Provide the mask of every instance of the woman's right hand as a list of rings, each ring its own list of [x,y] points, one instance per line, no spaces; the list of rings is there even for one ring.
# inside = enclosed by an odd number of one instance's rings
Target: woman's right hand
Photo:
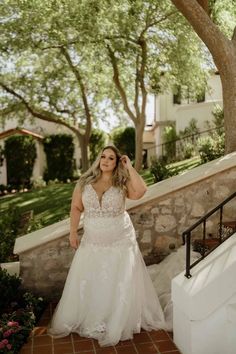
[[[79,239],[77,234],[75,235],[70,235],[69,239],[70,243],[70,246],[75,249],[76,249],[78,248],[80,243],[80,239]]]

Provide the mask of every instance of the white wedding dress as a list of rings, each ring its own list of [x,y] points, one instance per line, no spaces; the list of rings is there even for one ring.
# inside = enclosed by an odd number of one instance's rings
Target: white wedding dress
[[[139,333],[142,328],[146,330],[159,329],[168,329],[165,321],[164,314],[157,295],[141,254],[136,240],[135,231],[129,216],[125,209],[125,200],[124,193],[119,189],[112,186],[104,193],[100,204],[96,191],[91,184],[85,186],[82,196],[84,208],[84,233],[81,243],[74,256],[65,285],[62,296],[58,304],[47,332],[54,337],[62,337],[74,332],[82,336],[96,338],[101,346],[115,345],[121,340],[131,339],[134,333]]]

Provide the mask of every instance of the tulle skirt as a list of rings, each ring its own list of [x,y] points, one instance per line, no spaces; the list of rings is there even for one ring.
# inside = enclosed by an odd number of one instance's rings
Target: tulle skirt
[[[142,328],[146,330],[167,329],[162,308],[136,241],[135,232],[129,216],[126,212],[115,217],[108,217],[84,218],[84,235],[80,245],[75,254],[67,277],[62,296],[55,310],[48,332],[53,337],[63,337],[72,332],[77,333],[81,336],[98,339],[100,346],[116,345],[121,340],[131,339],[134,333],[139,333]]]

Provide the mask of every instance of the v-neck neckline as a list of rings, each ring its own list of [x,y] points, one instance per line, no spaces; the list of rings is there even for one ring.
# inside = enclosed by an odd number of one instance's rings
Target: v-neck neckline
[[[96,195],[100,208],[102,207],[102,202],[103,196],[114,186],[112,185],[102,193],[101,198],[99,198],[99,196],[97,192],[91,183],[89,184]]]

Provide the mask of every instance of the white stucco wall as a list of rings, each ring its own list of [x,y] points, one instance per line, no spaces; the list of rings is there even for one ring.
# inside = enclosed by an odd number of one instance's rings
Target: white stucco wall
[[[173,104],[173,93],[165,93],[160,95],[156,97],[155,106],[155,110],[156,114],[155,119],[158,124],[155,133],[155,138],[156,144],[161,144],[161,139],[163,124],[168,121],[173,121],[175,124],[177,132],[184,129],[194,117],[197,121],[198,128],[202,131],[207,129],[206,120],[211,121],[213,117],[212,112],[215,106],[218,105],[222,106],[222,88],[220,76],[215,74],[209,78],[208,83],[208,88],[205,95],[205,101],[198,103],[189,103],[183,102],[180,104]]]
[[[192,278],[188,279],[184,276],[184,272],[178,275],[172,282],[173,317],[174,341],[183,354],[231,354],[236,353],[236,346],[232,347],[235,342],[236,320],[235,306],[236,302],[236,284],[235,280],[236,262],[236,233],[231,238],[224,242],[213,252],[198,264],[191,270]]]

